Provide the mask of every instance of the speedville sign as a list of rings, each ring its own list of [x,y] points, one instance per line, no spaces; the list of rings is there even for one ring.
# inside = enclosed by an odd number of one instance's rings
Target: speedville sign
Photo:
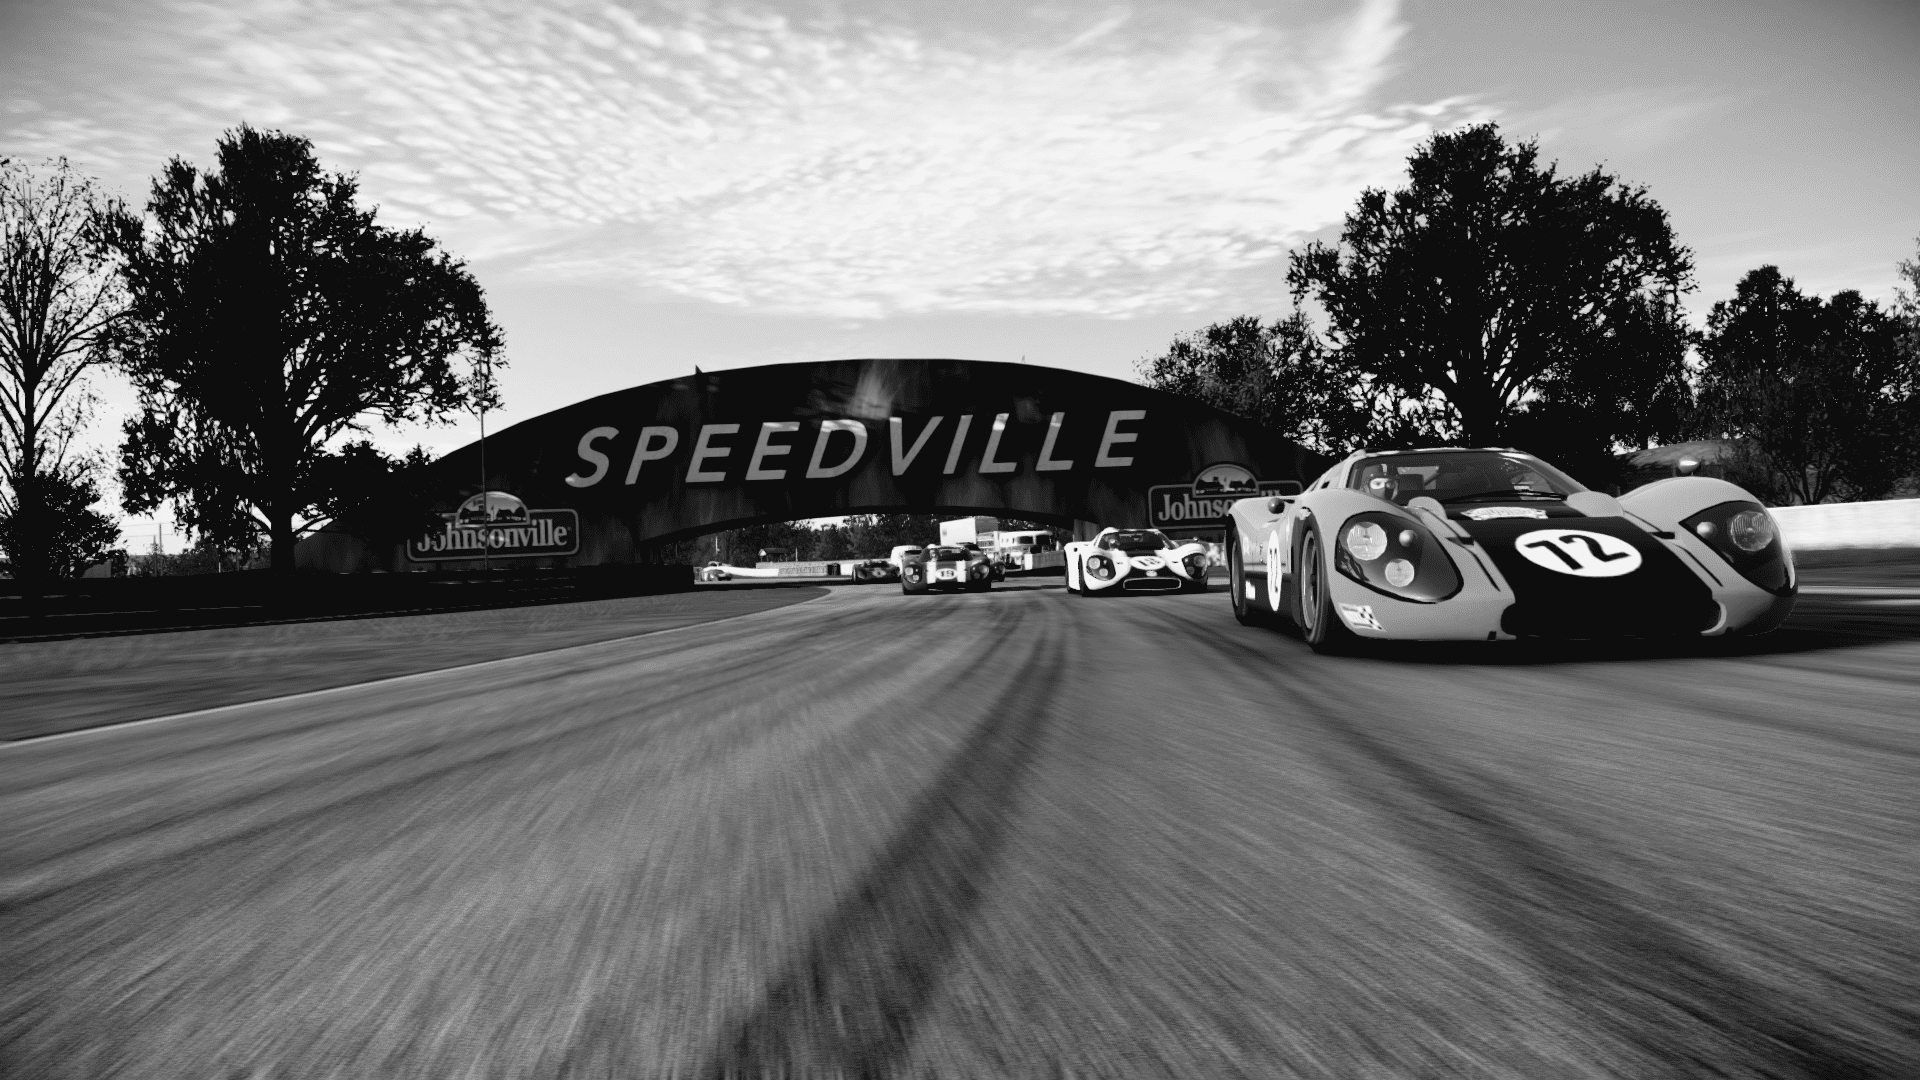
[[[1157,486],[1180,486],[1191,499],[1212,499],[1315,474],[1325,460],[1258,427],[1193,401],[1116,380],[1030,365],[950,360],[881,359],[764,366],[693,375],[593,398],[509,428],[487,440],[487,488],[522,528],[564,511],[577,516],[566,538],[570,563],[632,561],[646,545],[750,523],[861,513],[975,512],[1045,521],[1140,527],[1161,520],[1149,500]],[[477,504],[478,446],[469,446],[431,465],[451,532],[409,545],[412,559],[457,557],[428,548],[460,533],[463,504]]]

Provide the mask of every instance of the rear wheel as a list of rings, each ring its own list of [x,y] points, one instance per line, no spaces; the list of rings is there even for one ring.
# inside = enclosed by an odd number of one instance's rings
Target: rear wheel
[[[1362,641],[1341,622],[1332,599],[1327,564],[1317,526],[1310,526],[1302,538],[1300,557],[1296,567],[1299,580],[1298,592],[1299,622],[1303,637],[1314,651],[1325,654],[1351,653],[1357,649]]]

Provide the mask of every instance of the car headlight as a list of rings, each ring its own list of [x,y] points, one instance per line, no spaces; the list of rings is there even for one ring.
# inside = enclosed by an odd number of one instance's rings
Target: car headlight
[[[1101,580],[1108,580],[1112,578],[1115,572],[1114,565],[1111,559],[1105,556],[1093,556],[1085,564],[1088,573]]]
[[[1362,562],[1370,562],[1378,559],[1387,551],[1388,537],[1386,529],[1376,522],[1362,520],[1349,523],[1345,531],[1345,544],[1349,553]]]
[[[1399,599],[1430,603],[1454,596],[1462,586],[1460,575],[1437,539],[1424,526],[1387,512],[1365,512],[1348,519],[1340,531],[1340,542],[1335,548],[1335,566],[1342,574],[1371,589]]]
[[[1209,564],[1208,556],[1201,553],[1195,553],[1187,556],[1182,560],[1185,569],[1189,577],[1198,580],[1204,577]]]
[[[1727,534],[1734,546],[1749,554],[1758,553],[1773,543],[1777,535],[1771,517],[1763,510],[1745,510],[1733,515],[1727,522]]]
[[[1793,589],[1791,557],[1770,514],[1759,504],[1748,501],[1735,501],[1716,505],[1683,520],[1682,526],[1699,538],[1728,564],[1754,584],[1775,594],[1784,595]]]
[[[920,579],[920,568],[917,566],[910,566],[903,569],[902,573],[904,578],[910,582],[918,582]]]

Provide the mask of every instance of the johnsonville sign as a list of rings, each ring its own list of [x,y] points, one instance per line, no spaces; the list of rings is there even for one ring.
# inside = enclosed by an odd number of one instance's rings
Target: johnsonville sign
[[[444,515],[442,528],[408,542],[407,557],[416,562],[518,559],[574,555],[578,550],[578,514],[572,509],[530,509],[511,493],[494,491],[470,497],[456,513]]]
[[[1246,467],[1233,463],[1218,463],[1202,471],[1192,484],[1155,486],[1149,492],[1149,516],[1152,527],[1164,529],[1224,528],[1231,505],[1240,499],[1262,495],[1297,495],[1302,489],[1302,480],[1262,481]]]
[[[597,397],[514,426],[487,439],[487,489],[516,505],[483,501],[469,479],[479,473],[478,447],[469,445],[428,467],[444,493],[434,510],[448,517],[443,529],[409,543],[403,557],[415,561],[478,560],[480,551],[580,565],[635,560],[647,545],[745,524],[857,513],[980,513],[1053,522],[1141,527],[1162,522],[1196,525],[1225,515],[1214,503],[1305,479],[1325,468],[1326,460],[1255,425],[1189,400],[1121,381],[1037,366],[953,360],[849,360],[706,372]]]

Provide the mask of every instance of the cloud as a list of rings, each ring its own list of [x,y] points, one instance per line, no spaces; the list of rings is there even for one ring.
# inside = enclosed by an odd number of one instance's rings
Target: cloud
[[[1417,140],[1470,115],[1465,102],[1373,103],[1403,29],[1395,0],[1366,0],[1354,9],[1291,25],[1195,14],[1174,32],[1131,9],[1061,14],[1005,32],[898,21],[889,6],[872,17],[805,20],[758,8],[634,7],[586,0],[536,8],[511,0],[404,5],[334,1],[233,7],[176,2],[128,87],[111,104],[13,113],[3,143],[128,162],[148,174],[168,155],[210,158],[212,133],[243,120],[309,135],[330,167],[355,169],[390,221],[421,223],[489,273],[621,283],[649,294],[784,313],[866,318],[939,312],[1123,315],[1276,303],[1285,248],[1339,221],[1363,186],[1392,184]]]

